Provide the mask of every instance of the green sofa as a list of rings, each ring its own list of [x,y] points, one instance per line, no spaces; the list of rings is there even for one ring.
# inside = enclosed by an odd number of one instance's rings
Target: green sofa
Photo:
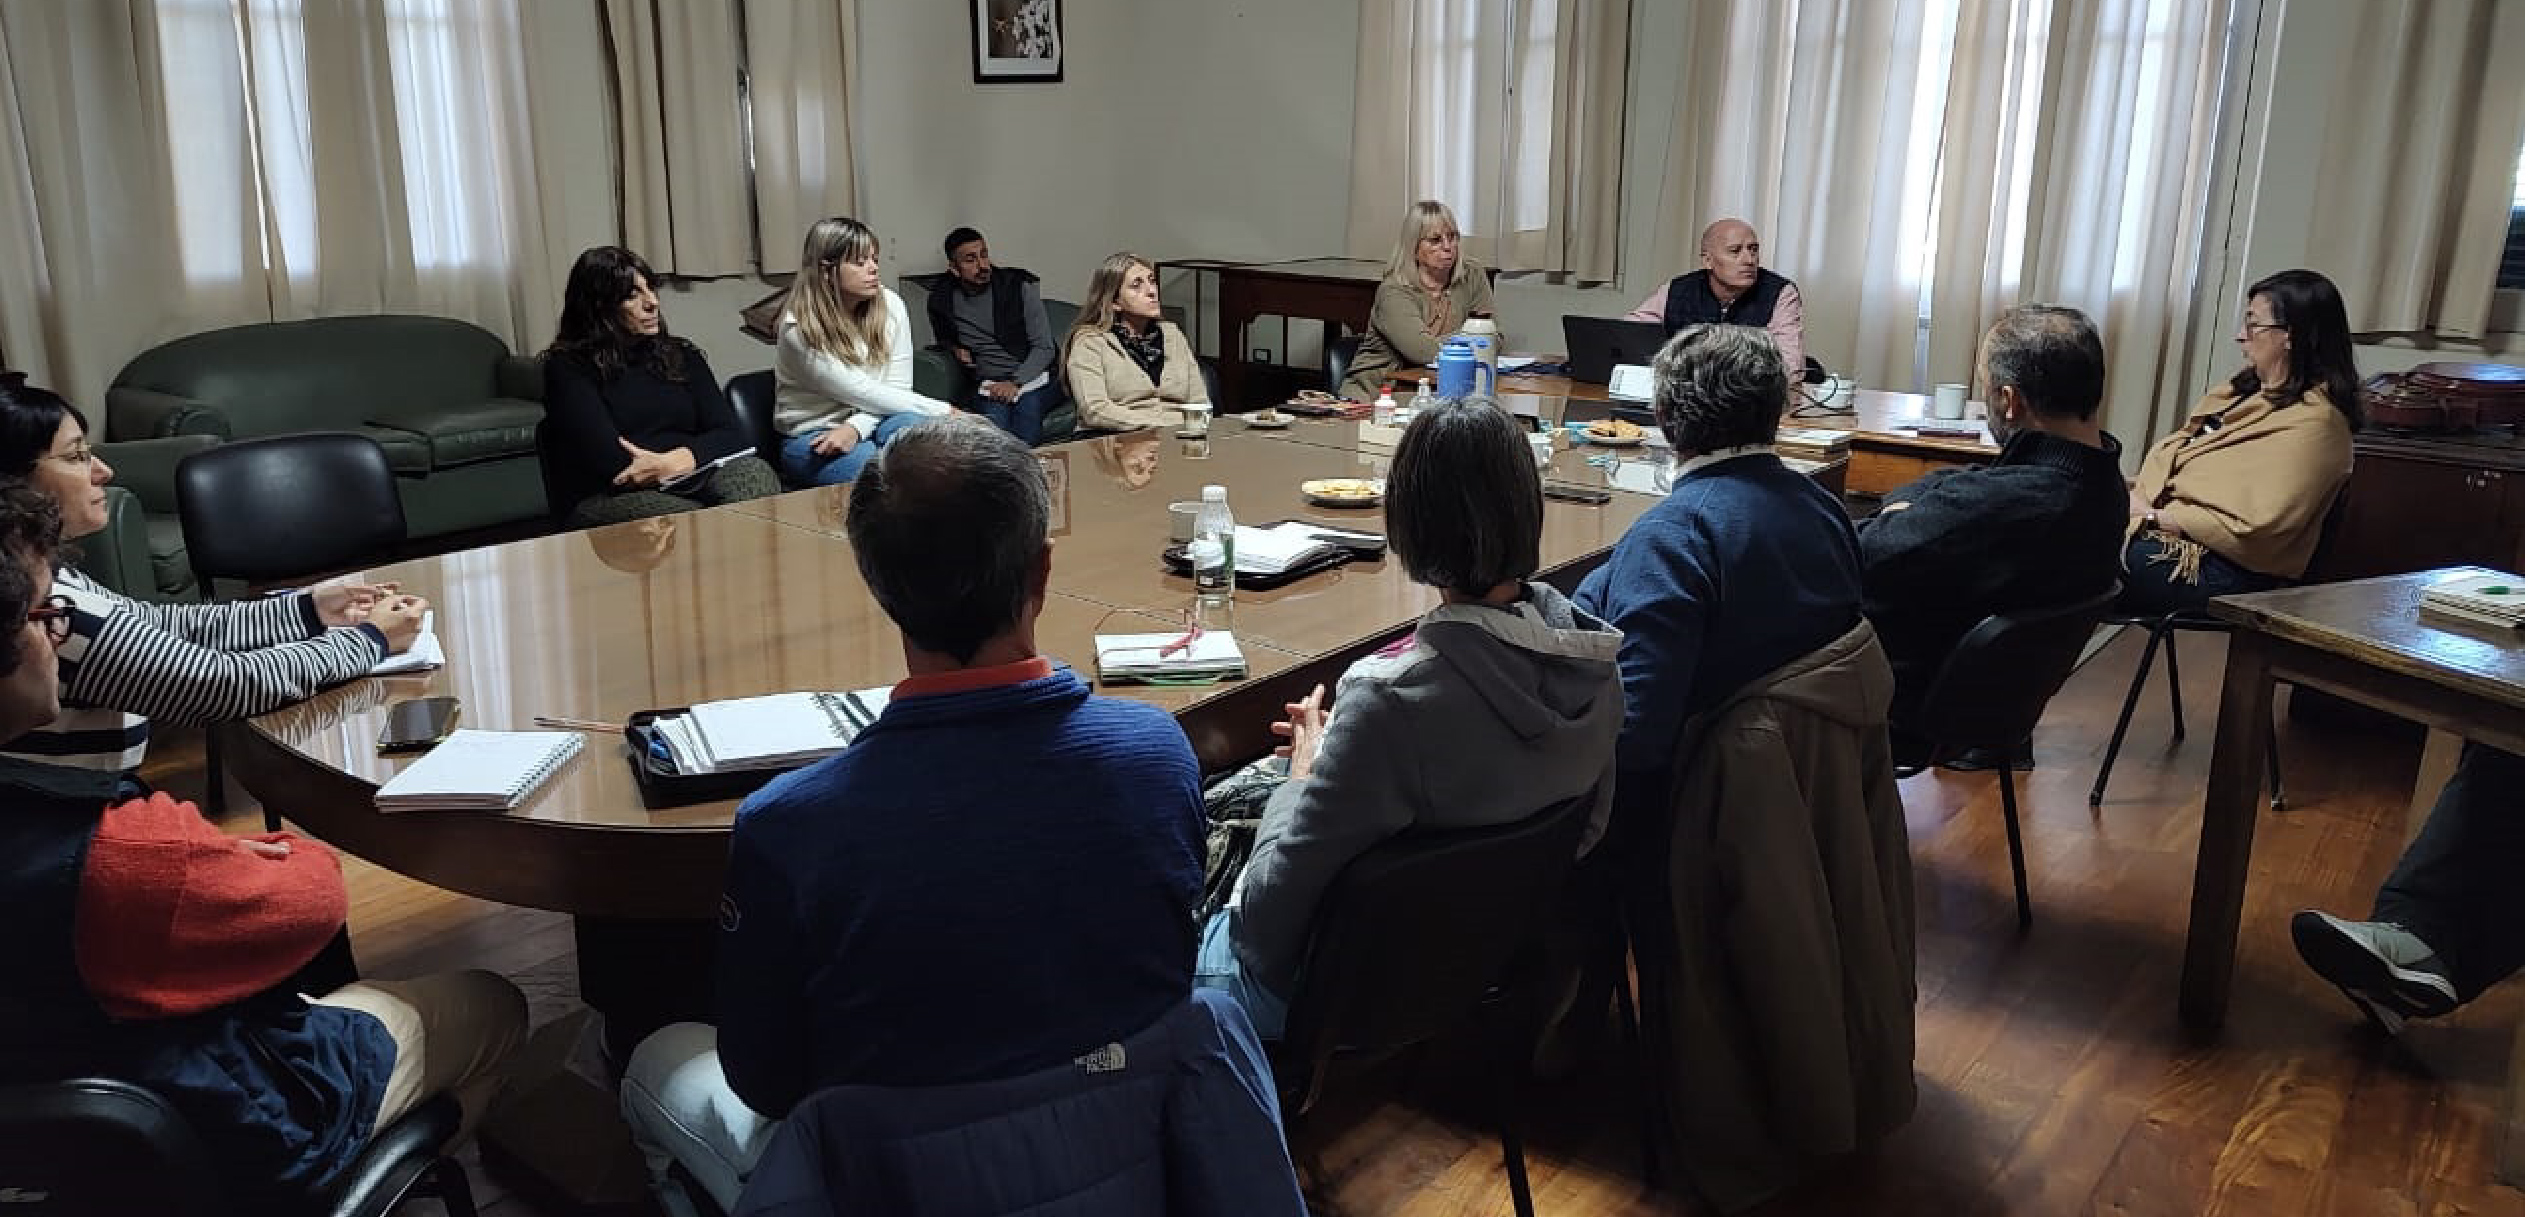
[[[411,540],[543,517],[548,509],[536,458],[535,430],[543,414],[541,373],[536,359],[511,354],[499,337],[466,322],[425,316],[381,315],[245,325],[181,338],[145,352],[126,365],[107,392],[103,452],[144,517],[139,530],[115,527],[83,546],[83,568],[120,581],[150,569],[155,587],[116,586],[128,594],[167,599],[184,595],[166,573],[186,566],[173,515],[172,460],[132,459],[126,442],[209,436],[209,442],[316,431],[351,431],[380,442],[397,474]],[[123,551],[135,535],[147,539],[147,563]]]

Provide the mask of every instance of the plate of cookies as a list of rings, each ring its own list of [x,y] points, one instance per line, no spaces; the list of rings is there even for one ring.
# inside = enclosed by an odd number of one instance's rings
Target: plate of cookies
[[[1638,446],[1644,443],[1649,433],[1649,429],[1630,421],[1609,418],[1591,422],[1580,428],[1580,436],[1591,444],[1616,447]]]
[[[1352,478],[1324,478],[1307,480],[1301,484],[1301,492],[1308,502],[1317,506],[1338,507],[1368,507],[1382,503],[1386,482],[1382,479]]]
[[[1295,415],[1272,408],[1265,408],[1248,412],[1243,416],[1247,426],[1259,429],[1271,429],[1288,427],[1296,419]]]

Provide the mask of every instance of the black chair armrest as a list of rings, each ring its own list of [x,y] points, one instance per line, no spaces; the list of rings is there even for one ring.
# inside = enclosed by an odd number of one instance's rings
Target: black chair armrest
[[[446,1146],[458,1133],[462,1111],[456,1099],[446,1092],[431,1096],[387,1127],[376,1131],[346,1176],[328,1212],[330,1217],[385,1217],[401,1203],[412,1186],[438,1163]]]
[[[109,388],[103,438],[118,440],[155,438],[182,435],[207,435],[222,439],[234,438],[228,419],[223,413],[189,397],[130,386]]]
[[[542,360],[538,357],[506,354],[499,359],[496,366],[496,396],[532,402],[544,402],[544,377]]]

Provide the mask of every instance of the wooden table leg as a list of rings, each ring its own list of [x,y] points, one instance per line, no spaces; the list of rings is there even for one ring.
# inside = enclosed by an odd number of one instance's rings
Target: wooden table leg
[[[1238,412],[1245,408],[1244,382],[1249,353],[1245,348],[1245,326],[1253,315],[1252,289],[1242,275],[1220,272],[1219,344],[1218,354],[1222,401],[1216,404],[1219,413]]]
[[[2414,840],[2431,813],[2435,801],[2458,767],[2464,742],[2461,736],[2430,726],[2427,730],[2412,794],[2405,815],[2404,842]]]
[[[2263,779],[2263,753],[2271,703],[2270,640],[2243,629],[2232,634],[2220,698],[2216,737],[2206,793],[2179,997],[2179,1017],[2192,1025],[2210,1026],[2220,1022],[2228,1000],[2249,861]]]

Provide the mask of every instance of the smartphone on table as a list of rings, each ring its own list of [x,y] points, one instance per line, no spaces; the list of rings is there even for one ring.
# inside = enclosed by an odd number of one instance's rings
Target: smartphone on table
[[[458,699],[449,695],[405,700],[389,705],[387,720],[378,740],[378,750],[384,755],[428,750],[456,728],[460,708]]]

